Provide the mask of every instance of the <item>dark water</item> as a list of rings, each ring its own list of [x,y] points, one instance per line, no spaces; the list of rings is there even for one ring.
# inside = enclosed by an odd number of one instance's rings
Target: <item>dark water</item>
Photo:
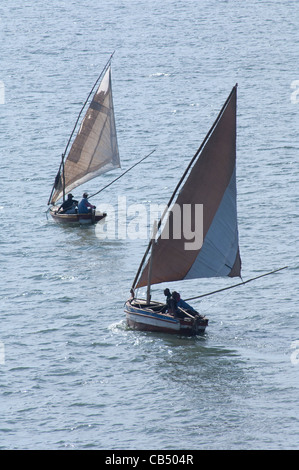
[[[298,375],[298,109],[298,11],[294,2],[282,1],[154,1],[127,0],[27,2],[13,0],[1,7],[1,46],[0,99],[1,139],[0,258],[2,278],[0,348],[0,449],[297,449],[299,440]],[[194,305],[211,320],[205,336],[189,339],[132,332],[126,328],[123,306],[146,245],[146,239],[134,237],[134,204],[166,203],[181,173],[205,136],[235,82],[238,82],[238,201],[240,244],[244,280],[285,265],[290,268],[241,287],[206,298]],[[156,153],[94,200],[98,208],[115,207],[115,224],[128,212],[130,225],[122,227],[115,239],[100,240],[99,229],[59,227],[46,217],[47,202],[62,153],[78,113],[94,81],[113,51],[113,86],[117,128],[123,171],[155,148]],[[189,297],[233,284],[227,279],[190,281],[169,286]],[[94,193],[121,173],[116,171],[88,183],[84,188]],[[155,286],[153,295],[160,299],[164,286]],[[74,194],[80,198],[81,188]]]

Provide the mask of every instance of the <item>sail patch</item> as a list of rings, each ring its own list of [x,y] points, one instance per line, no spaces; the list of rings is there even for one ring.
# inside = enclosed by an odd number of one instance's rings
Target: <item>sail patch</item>
[[[236,176],[234,171],[228,187],[227,188],[211,225],[205,237],[203,245],[189,271],[184,279],[194,279],[194,278],[226,276],[230,275],[237,256],[239,247],[238,242],[237,210],[236,205]],[[240,272],[234,275],[240,276]]]

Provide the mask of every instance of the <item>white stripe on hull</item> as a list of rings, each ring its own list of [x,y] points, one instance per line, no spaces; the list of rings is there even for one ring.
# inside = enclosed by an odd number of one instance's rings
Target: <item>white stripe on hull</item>
[[[174,332],[179,332],[180,328],[179,322],[170,321],[157,318],[147,315],[137,313],[133,313],[126,311],[127,316],[127,320],[129,324],[137,329],[141,329],[148,330],[153,329],[157,331],[166,331],[170,330]]]
[[[158,312],[151,311],[150,308],[133,306],[128,300],[125,309],[128,327],[142,331],[162,332],[176,334],[180,334],[192,336],[200,332],[204,332],[208,322],[204,321],[200,325],[197,320],[195,324],[191,319],[187,318],[181,319],[175,318],[165,313],[165,314]]]

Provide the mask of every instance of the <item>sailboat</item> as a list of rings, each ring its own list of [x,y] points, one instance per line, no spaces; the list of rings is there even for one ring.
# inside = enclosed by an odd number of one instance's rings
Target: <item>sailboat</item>
[[[174,302],[160,302],[151,300],[151,286],[161,283],[193,279],[217,277],[241,277],[241,260],[239,250],[236,195],[236,121],[237,83],[229,95],[211,128],[181,177],[167,205],[167,210],[156,225],[132,285],[130,298],[125,305],[127,325],[133,329],[192,336],[205,332],[209,320],[194,310],[181,306],[177,296],[172,295]],[[147,286],[146,299],[135,298],[136,289]],[[191,221],[190,229],[186,231],[186,223],[188,216]],[[190,234],[195,236],[192,244]],[[162,225],[163,218],[167,219]]]
[[[48,203],[50,213],[55,222],[62,223],[78,223],[83,224],[96,223],[104,220],[107,214],[93,210],[86,214],[79,214],[76,209],[63,213],[59,212],[60,205],[55,205],[62,197],[64,202],[67,194],[75,188],[104,173],[120,167],[120,161],[117,138],[112,94],[111,75],[111,56],[109,60],[92,88],[80,112],[73,130],[65,148]],[[87,104],[96,87],[97,88],[90,103],[77,134],[67,155],[67,151],[83,110]]]

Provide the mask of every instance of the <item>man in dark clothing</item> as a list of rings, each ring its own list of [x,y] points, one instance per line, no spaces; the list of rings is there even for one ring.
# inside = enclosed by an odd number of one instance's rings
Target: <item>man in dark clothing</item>
[[[168,288],[167,287],[164,291],[164,295],[166,296],[166,306],[164,309],[164,310],[173,315],[175,315],[177,311],[177,303],[176,301],[170,292]]]
[[[72,194],[68,194],[68,196],[67,200],[63,202],[60,207],[59,206],[58,212],[63,214],[64,213],[74,213],[76,208],[78,204],[78,201],[74,200]]]

